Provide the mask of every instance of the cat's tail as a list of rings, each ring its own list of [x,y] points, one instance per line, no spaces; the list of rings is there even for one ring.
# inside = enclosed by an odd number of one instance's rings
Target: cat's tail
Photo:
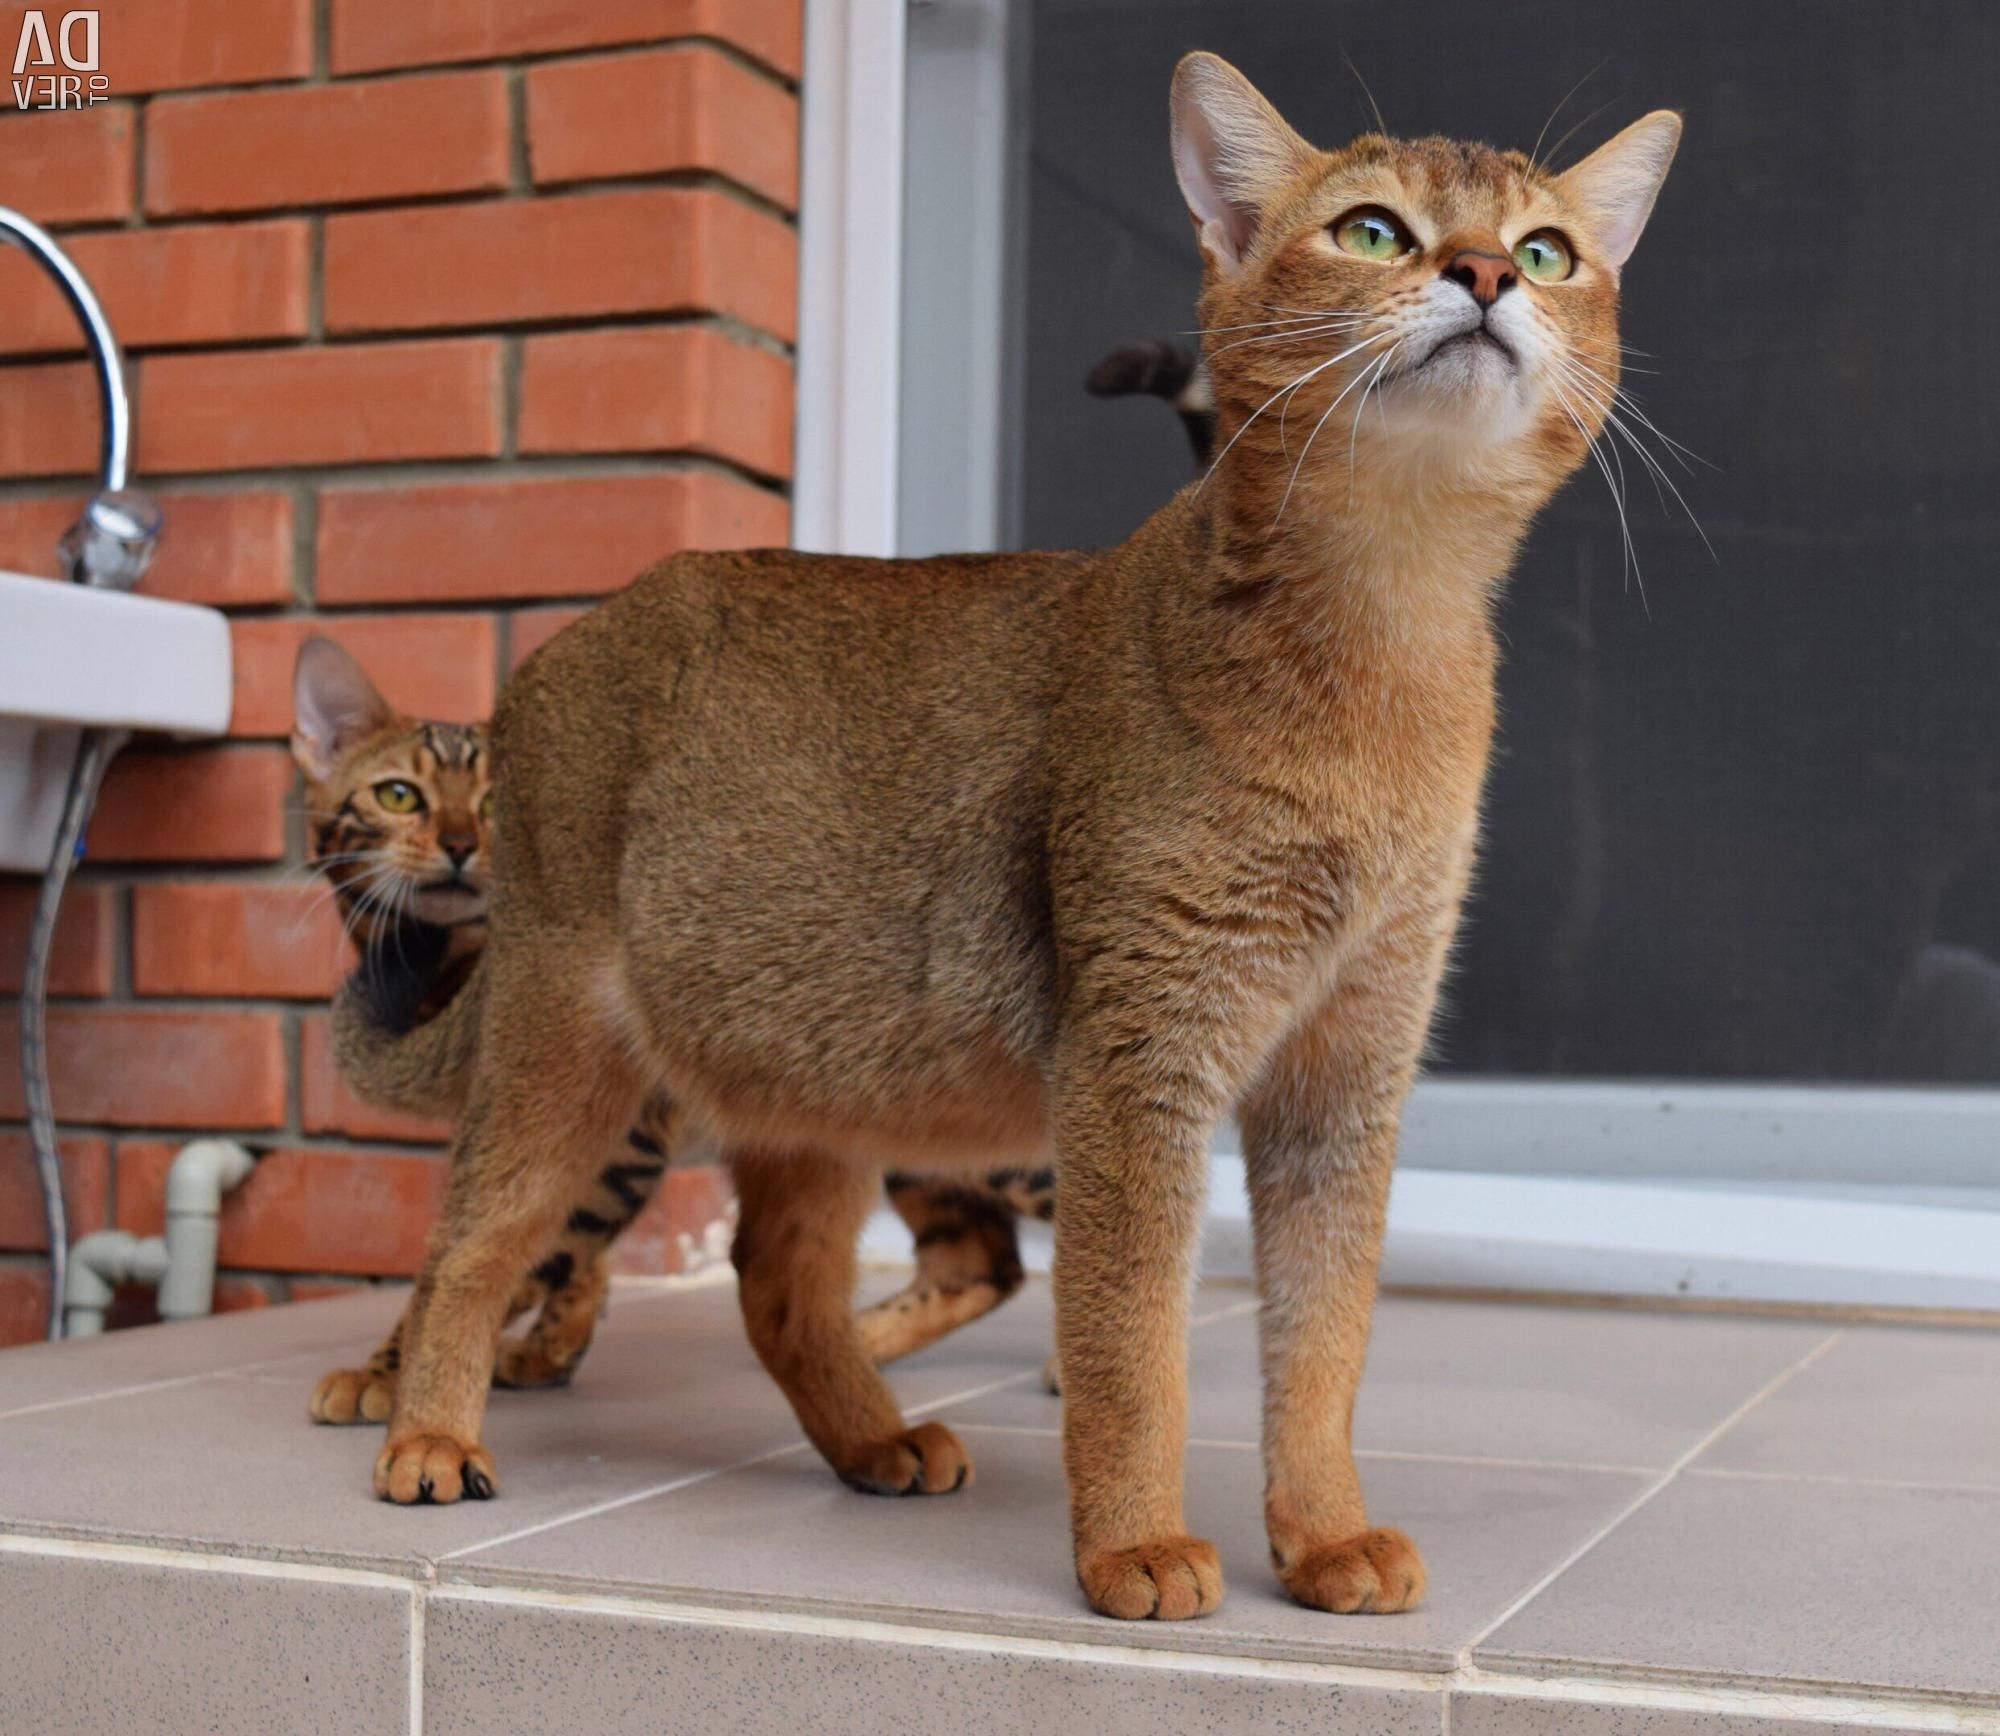
[[[463,1110],[473,1074],[484,994],[483,961],[475,956],[461,983],[439,1011],[425,1018],[420,1003],[437,978],[443,955],[422,956],[427,936],[406,926],[396,937],[373,943],[333,999],[331,1023],[335,1063],[342,1077],[364,1100],[383,1108],[419,1115],[454,1117]]]
[[[1086,390],[1096,396],[1152,395],[1169,403],[1178,412],[1198,463],[1206,463],[1213,446],[1216,421],[1214,402],[1206,366],[1196,351],[1161,339],[1115,349],[1098,362],[1086,380]]]

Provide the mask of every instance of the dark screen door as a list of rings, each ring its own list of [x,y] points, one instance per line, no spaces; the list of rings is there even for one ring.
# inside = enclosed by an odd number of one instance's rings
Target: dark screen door
[[[1332,145],[1371,125],[1350,56],[1395,132],[1464,134],[1526,149],[1562,93],[1591,72],[1549,134],[1583,123],[1559,160],[1571,160],[1650,107],[1681,108],[1688,132],[1653,221],[1627,273],[1624,337],[1644,352],[1626,383],[1659,426],[1709,462],[1677,477],[1712,547],[1625,462],[1644,593],[1624,575],[1616,512],[1595,471],[1577,477],[1535,529],[1504,602],[1503,722],[1489,795],[1483,866],[1435,1047],[1441,1069],[1493,1074],[1830,1081],[2000,1082],[2000,268],[2000,162],[1984,118],[2000,81],[2000,6],[1985,0],[1880,3],[1546,0],[1238,0],[1202,5],[1044,0],[1034,8],[1027,155],[1021,546],[1116,542],[1190,472],[1182,433],[1161,404],[1086,398],[1082,379],[1108,348],[1190,327],[1198,267],[1166,152],[1166,87],[1179,53],[1206,46],[1237,62],[1310,139]]]

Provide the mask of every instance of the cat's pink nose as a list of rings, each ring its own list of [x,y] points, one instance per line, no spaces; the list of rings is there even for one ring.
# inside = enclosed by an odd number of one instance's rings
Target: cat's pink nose
[[[1466,288],[1481,306],[1491,306],[1504,291],[1514,286],[1518,280],[1518,271],[1508,256],[1478,249],[1464,248],[1455,253],[1442,275]]]
[[[455,868],[462,868],[475,852],[479,843],[475,834],[446,834],[439,837],[439,847],[450,860]]]

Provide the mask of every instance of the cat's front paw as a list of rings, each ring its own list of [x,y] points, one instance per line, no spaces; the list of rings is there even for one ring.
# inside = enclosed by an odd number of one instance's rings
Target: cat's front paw
[[[941,1423],[927,1422],[880,1441],[868,1443],[851,1452],[836,1468],[843,1481],[861,1492],[889,1495],[950,1493],[973,1480],[973,1462],[956,1436]]]
[[[1199,1538],[1178,1535],[1132,1547],[1079,1552],[1076,1563],[1079,1581],[1090,1603],[1099,1613],[1122,1620],[1182,1620],[1210,1613],[1219,1606],[1223,1593],[1223,1576],[1214,1546]]]
[[[1426,1589],[1426,1570],[1416,1547],[1402,1531],[1378,1527],[1347,1538],[1299,1550],[1289,1564],[1280,1563],[1280,1576],[1289,1592],[1304,1605],[1337,1613],[1395,1613],[1415,1608]]]
[[[392,1412],[395,1390],[395,1375],[371,1367],[332,1370],[319,1379],[309,1403],[309,1412],[316,1423],[335,1425],[385,1422]]]
[[[497,1492],[497,1473],[492,1456],[483,1447],[441,1433],[410,1433],[391,1438],[377,1458],[373,1482],[377,1497],[399,1504],[450,1504],[462,1499],[489,1499]]]

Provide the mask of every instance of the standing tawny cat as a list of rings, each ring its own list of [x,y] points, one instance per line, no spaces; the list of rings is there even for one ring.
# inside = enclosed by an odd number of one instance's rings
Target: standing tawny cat
[[[1417,1550],[1366,1515],[1348,1439],[1398,1125],[1469,871],[1494,711],[1492,601],[1531,517],[1584,458],[1618,372],[1617,282],[1668,168],[1680,123],[1652,114],[1563,175],[1477,145],[1367,137],[1332,155],[1306,145],[1232,68],[1198,54],[1174,78],[1174,160],[1207,270],[1201,308],[1222,447],[1215,470],[1110,552],[870,561],[773,553],[676,557],[546,645],[509,684],[495,724],[497,856],[491,940],[466,988],[429,1028],[473,1070],[449,1195],[412,1303],[404,1366],[375,1487],[396,1502],[492,1494],[496,1468],[478,1439],[495,1340],[514,1282],[648,1093],[723,1140],[739,1185],[738,1274],[749,1336],[823,1455],[857,1487],[944,1492],[970,1473],[962,1445],[937,1422],[909,1428],[859,1342],[847,1300],[878,1163],[1058,1164],[1056,1295],[1075,1570],[1092,1605],[1116,1617],[1191,1617],[1220,1599],[1220,1563],[1182,1516],[1186,1320],[1210,1129],[1233,1107],[1244,1128],[1262,1310],[1267,1531],[1278,1576],[1299,1600],[1331,1610],[1402,1610],[1423,1591]]]
[[[295,667],[293,752],[304,778],[311,866],[328,880],[361,961],[336,997],[332,1030],[346,1082],[362,1096],[392,1109],[456,1108],[449,1078],[414,1079],[404,1047],[411,1031],[436,1018],[465,983],[486,939],[492,757],[485,727],[402,716],[385,701],[356,660],[330,638],[305,639]],[[998,1306],[1023,1282],[1014,1218],[1053,1215],[1053,1172],[1023,1168],[968,1176],[888,1175],[888,1198],[916,1237],[917,1271],[905,1287],[859,1313],[856,1329],[878,1363],[904,1356]],[[520,1273],[508,1315],[536,1314],[524,1335],[502,1341],[494,1360],[493,1383],[509,1387],[566,1385],[587,1350],[610,1287],[610,1247],[648,1205],[668,1156],[648,1111],[670,1116],[670,1109],[651,1103],[607,1154],[590,1195],[574,1200],[556,1241]],[[315,1421],[339,1424],[387,1420],[398,1380],[403,1328],[400,1320],[364,1366],[331,1369],[315,1383],[310,1408]]]

